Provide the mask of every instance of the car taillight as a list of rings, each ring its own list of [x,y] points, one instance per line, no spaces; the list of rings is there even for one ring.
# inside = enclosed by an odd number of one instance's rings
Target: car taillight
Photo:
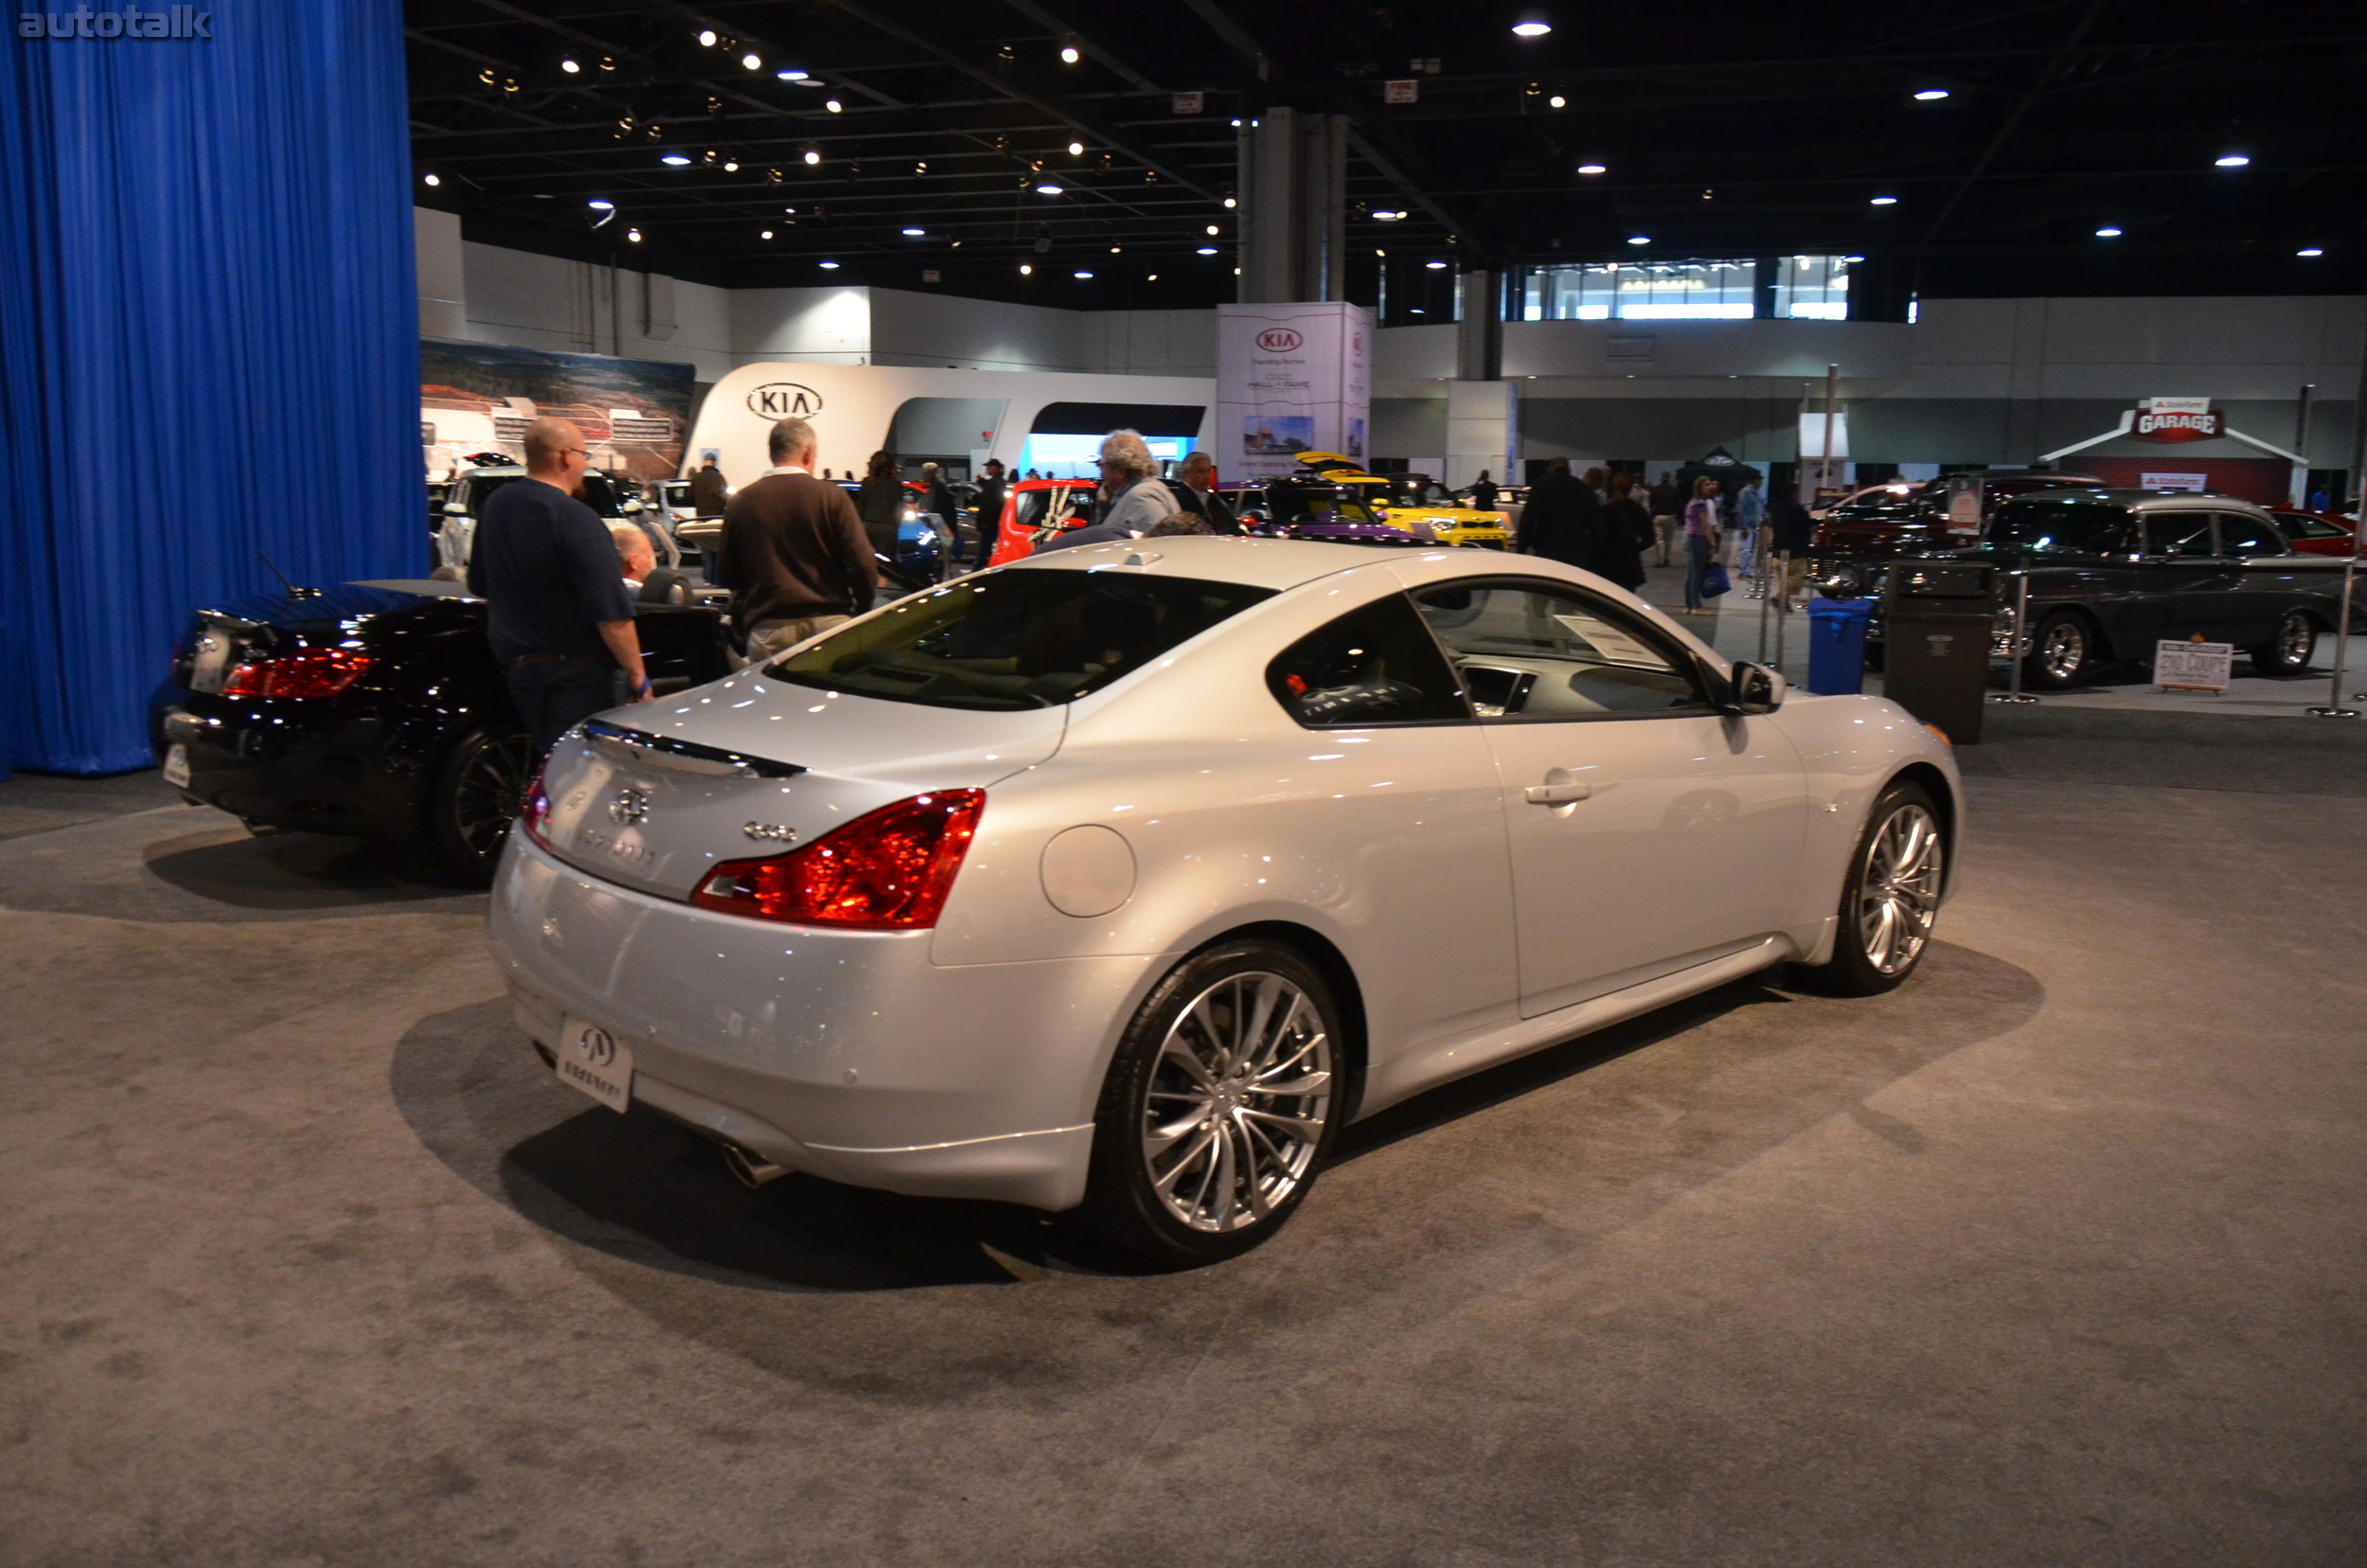
[[[372,666],[372,658],[342,648],[302,649],[279,656],[247,660],[232,671],[222,687],[222,696],[292,699],[317,699],[338,695]]]
[[[967,850],[985,800],[983,790],[941,791],[898,802],[853,821],[804,847],[775,857],[722,863],[707,875],[691,897],[695,907],[789,923],[867,929],[915,929],[934,926]]]
[[[522,801],[520,820],[529,839],[539,846],[548,850],[550,846],[546,829],[552,808],[544,782],[548,765],[546,761],[539,770]]]

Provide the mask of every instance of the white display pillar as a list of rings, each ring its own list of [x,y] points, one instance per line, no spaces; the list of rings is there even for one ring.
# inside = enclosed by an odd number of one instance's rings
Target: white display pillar
[[[457,214],[414,206],[415,258],[420,337],[431,340],[468,341],[468,331],[460,220]]]
[[[1518,387],[1509,381],[1464,381],[1448,383],[1448,455],[1442,481],[1451,490],[1473,484],[1484,468],[1499,485],[1521,483],[1518,463]]]

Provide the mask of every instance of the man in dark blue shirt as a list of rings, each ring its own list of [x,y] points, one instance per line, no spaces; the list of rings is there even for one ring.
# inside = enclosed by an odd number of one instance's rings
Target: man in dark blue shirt
[[[539,757],[579,722],[614,705],[649,701],[651,690],[639,650],[631,594],[623,584],[609,526],[577,496],[582,486],[588,455],[579,428],[564,419],[542,419],[528,427],[524,441],[527,478],[505,485],[485,501],[472,540],[467,586],[489,602],[488,639]]]

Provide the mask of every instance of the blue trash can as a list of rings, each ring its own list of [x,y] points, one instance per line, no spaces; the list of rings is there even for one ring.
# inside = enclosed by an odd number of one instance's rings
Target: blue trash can
[[[1839,599],[1819,597],[1811,600],[1807,608],[1810,624],[1807,691],[1817,694],[1857,694],[1862,691],[1867,633],[1875,600],[1871,598]]]

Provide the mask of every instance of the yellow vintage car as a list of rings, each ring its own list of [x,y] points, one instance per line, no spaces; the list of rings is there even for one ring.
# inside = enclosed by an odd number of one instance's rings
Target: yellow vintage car
[[[1440,543],[1509,550],[1512,539],[1509,514],[1425,499],[1426,481],[1415,476],[1377,474],[1365,471],[1352,459],[1337,454],[1308,452],[1298,454],[1298,462],[1323,478],[1364,498],[1375,515],[1392,526],[1418,533],[1425,525]]]

